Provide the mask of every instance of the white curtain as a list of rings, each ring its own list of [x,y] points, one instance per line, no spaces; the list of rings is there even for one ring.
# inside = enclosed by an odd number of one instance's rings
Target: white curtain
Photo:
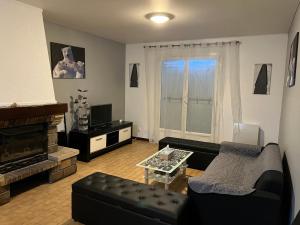
[[[173,130],[179,130],[176,136],[185,138],[185,129],[192,132],[202,132],[194,127],[194,123],[197,123],[197,117],[202,117],[211,114],[211,131],[209,124],[205,124],[206,120],[202,120],[201,126],[203,130],[211,133],[210,140],[214,142],[220,142],[220,139],[225,131],[224,126],[223,110],[224,104],[223,100],[225,85],[226,82],[230,84],[231,109],[233,118],[232,127],[234,122],[241,122],[242,118],[240,92],[239,67],[239,44],[232,41],[232,43],[195,46],[189,46],[167,47],[145,48],[145,60],[147,96],[148,129],[150,141],[156,142],[165,136],[174,136]],[[201,67],[201,65],[197,65],[190,69],[193,59],[205,59],[217,65]],[[181,109],[182,104],[187,104],[188,120],[184,121],[185,115],[182,114]],[[188,90],[187,99],[182,99],[183,93],[184,85],[188,85]],[[207,86],[203,86],[203,81],[208,82],[214,82],[213,88],[207,88]],[[200,115],[196,113],[200,106],[205,115]],[[188,72],[188,80],[181,75]],[[170,80],[170,72],[173,76]],[[213,98],[213,102],[208,100]],[[208,107],[210,103],[212,107]],[[161,127],[168,129],[160,129]]]

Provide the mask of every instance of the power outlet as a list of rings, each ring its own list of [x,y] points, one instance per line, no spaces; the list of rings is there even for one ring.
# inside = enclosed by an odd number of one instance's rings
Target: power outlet
[[[139,127],[137,129],[138,136],[142,136],[142,129],[143,128]]]

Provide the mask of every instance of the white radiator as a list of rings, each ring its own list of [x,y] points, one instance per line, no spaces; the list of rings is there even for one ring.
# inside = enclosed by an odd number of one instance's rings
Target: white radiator
[[[233,142],[243,143],[246,144],[259,145],[259,126],[254,124],[235,123],[234,122],[233,137]]]

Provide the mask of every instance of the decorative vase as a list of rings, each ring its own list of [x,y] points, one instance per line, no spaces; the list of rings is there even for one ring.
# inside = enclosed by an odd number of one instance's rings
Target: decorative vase
[[[88,103],[86,93],[87,95],[88,90],[84,90],[78,89],[78,95],[76,99],[75,99],[71,96],[70,95],[71,100],[70,105],[72,117],[72,129],[77,129],[81,131],[85,131],[88,130],[88,121],[90,108]]]

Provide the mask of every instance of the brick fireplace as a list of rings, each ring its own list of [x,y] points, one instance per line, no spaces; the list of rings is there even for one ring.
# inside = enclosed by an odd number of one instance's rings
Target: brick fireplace
[[[9,145],[7,142],[7,139],[11,138],[13,143],[13,139],[19,141],[24,138],[25,143],[27,139],[26,145],[30,144],[30,135],[36,134],[39,142],[47,145],[45,146],[40,146],[40,148],[46,148],[46,152],[51,153],[56,152],[58,148],[57,141],[57,126],[63,118],[63,114],[68,111],[67,104],[51,104],[49,105],[34,106],[24,107],[0,108],[0,133],[1,141],[6,141],[6,143],[0,142],[1,147],[6,147],[6,150],[9,151]],[[1,165],[1,154],[0,156],[0,167]],[[43,133],[46,132],[46,135],[42,136]],[[47,138],[46,142],[43,138]],[[37,133],[42,134],[37,136]],[[19,145],[23,145],[20,142]],[[6,144],[5,146],[2,144]]]
[[[47,133],[48,127],[47,123],[40,123],[38,124],[27,125],[8,128],[4,128],[0,129],[0,174],[8,173],[8,172],[25,167],[38,162],[48,159],[48,140]]]
[[[0,205],[6,203],[10,198],[10,192],[9,184],[40,172],[46,171],[47,170],[57,172],[58,168],[61,168],[60,162],[55,155],[58,155],[57,134],[57,125],[63,120],[63,115],[68,109],[67,104],[52,104],[48,105],[44,105],[23,107],[0,108]],[[51,177],[56,174],[50,172]],[[74,162],[72,165],[74,169]],[[72,160],[74,161],[74,156]]]

